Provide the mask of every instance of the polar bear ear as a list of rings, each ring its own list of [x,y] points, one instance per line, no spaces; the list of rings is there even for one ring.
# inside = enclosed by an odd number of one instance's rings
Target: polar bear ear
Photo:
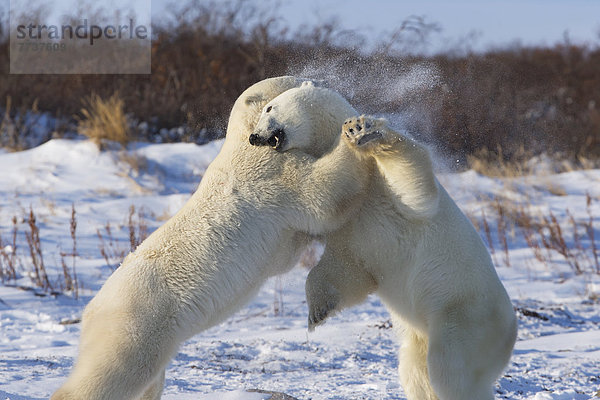
[[[321,87],[328,88],[329,86],[328,81],[323,79],[319,79],[317,80],[312,80],[313,84],[317,87]]]
[[[256,95],[251,95],[245,98],[245,104],[248,105],[255,103],[260,103],[266,100],[263,95],[259,94],[254,94]]]
[[[320,87],[325,87],[325,88],[329,87],[328,82],[325,80],[311,79],[307,79],[302,82],[301,87],[307,86]]]
[[[318,79],[306,79],[302,82],[301,86],[306,86],[323,87],[328,88],[329,86],[327,81],[326,80]]]

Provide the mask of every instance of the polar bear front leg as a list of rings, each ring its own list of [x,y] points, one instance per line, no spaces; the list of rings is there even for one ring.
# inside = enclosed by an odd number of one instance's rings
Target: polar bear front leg
[[[348,119],[343,123],[342,134],[348,144],[362,158],[373,158],[376,162],[378,168],[385,180],[390,191],[395,195],[396,205],[406,216],[420,218],[430,218],[438,211],[439,195],[438,184],[433,172],[433,167],[428,150],[422,145],[409,137],[391,129],[385,119],[362,115]]]
[[[341,296],[339,292],[328,278],[325,268],[321,268],[317,265],[309,273],[305,286],[308,309],[308,325],[309,331],[314,331],[315,327],[324,323],[327,318],[339,310],[340,298]]]
[[[315,327],[324,323],[327,318],[347,307],[360,303],[371,293],[376,290],[377,284],[371,275],[363,269],[357,261],[345,255],[350,253],[342,246],[335,243],[327,243],[325,251],[318,264],[309,273],[306,283],[306,295],[309,312],[308,321],[309,331],[313,331]]]

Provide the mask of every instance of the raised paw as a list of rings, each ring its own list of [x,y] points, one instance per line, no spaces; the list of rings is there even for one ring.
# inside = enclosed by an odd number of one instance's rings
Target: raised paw
[[[362,115],[357,117],[350,118],[345,121],[342,128],[342,132],[350,142],[359,147],[363,146],[369,143],[383,139],[387,128],[387,121],[384,119],[380,119],[369,116]]]

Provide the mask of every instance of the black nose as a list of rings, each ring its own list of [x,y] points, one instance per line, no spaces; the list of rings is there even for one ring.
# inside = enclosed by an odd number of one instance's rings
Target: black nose
[[[250,135],[249,140],[250,144],[253,146],[258,146],[262,144],[262,141],[259,135],[254,133]]]

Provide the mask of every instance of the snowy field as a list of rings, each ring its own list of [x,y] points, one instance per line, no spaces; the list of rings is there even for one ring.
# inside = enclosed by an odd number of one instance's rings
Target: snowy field
[[[190,144],[131,145],[127,153],[115,151],[100,152],[90,141],[53,140],[36,148],[18,153],[0,153],[0,230],[5,255],[17,258],[17,279],[0,286],[0,400],[47,399],[68,374],[76,354],[82,309],[113,271],[99,249],[110,255],[129,250],[129,207],[135,206],[134,224],[153,230],[184,204],[197,185],[208,164],[218,152],[221,141],[202,146]],[[497,399],[591,399],[600,397],[600,278],[592,246],[600,247],[600,169],[557,174],[543,173],[531,177],[492,179],[470,172],[440,175],[440,180],[462,208],[481,229],[483,237],[493,250],[498,272],[512,299],[519,319],[519,336],[510,365],[496,385]],[[398,345],[386,311],[375,295],[359,306],[345,311],[309,335],[304,290],[307,268],[297,267],[287,274],[268,281],[253,302],[222,324],[200,334],[183,344],[167,371],[164,399],[268,399],[270,395],[243,392],[248,389],[283,392],[298,399],[405,399],[396,374]],[[62,258],[71,273],[73,243],[69,229],[73,205],[76,211],[76,274],[79,285],[79,299],[71,292],[52,295],[32,284],[32,261],[25,236],[29,231],[27,217],[33,209],[40,234],[44,261],[51,285],[58,291],[64,284]],[[568,257],[553,249],[531,247],[509,211],[522,209],[533,215],[553,216],[570,250]],[[17,216],[18,246],[14,254],[12,246],[13,216]],[[503,219],[498,217],[499,204],[505,212]],[[107,222],[112,227],[110,237],[106,230]]]

